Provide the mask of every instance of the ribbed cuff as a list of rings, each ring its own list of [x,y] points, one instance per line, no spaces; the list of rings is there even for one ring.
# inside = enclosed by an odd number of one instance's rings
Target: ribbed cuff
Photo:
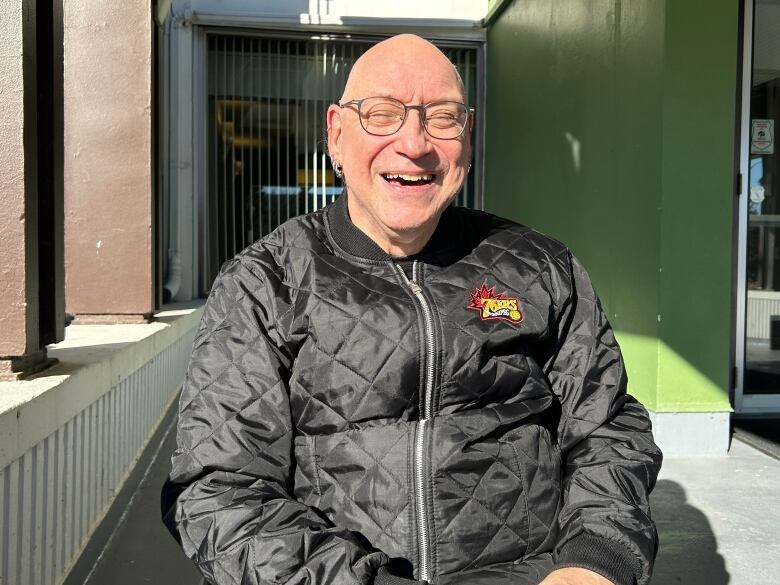
[[[373,582],[373,585],[402,585],[406,584],[419,583],[418,581],[410,580],[391,574],[386,566],[381,566],[378,570]]]
[[[562,547],[556,559],[554,569],[568,567],[579,567],[588,569],[600,574],[617,585],[636,585],[640,578],[642,573],[641,565],[628,548],[615,541],[588,534],[581,534],[568,542]]]

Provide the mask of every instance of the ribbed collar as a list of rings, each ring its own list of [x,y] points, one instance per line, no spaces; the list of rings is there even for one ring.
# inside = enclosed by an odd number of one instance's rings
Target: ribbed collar
[[[448,256],[447,251],[452,249],[459,230],[459,219],[453,207],[448,207],[442,215],[434,233],[421,251],[417,254],[406,258],[394,257],[385,252],[381,247],[355,225],[349,216],[347,204],[347,196],[345,191],[326,211],[331,236],[338,246],[352,256],[372,261],[386,261],[393,260],[397,261],[421,259],[439,264],[433,260],[441,260],[443,255]]]

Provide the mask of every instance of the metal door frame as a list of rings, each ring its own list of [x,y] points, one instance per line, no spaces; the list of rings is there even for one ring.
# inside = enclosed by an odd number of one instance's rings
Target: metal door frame
[[[740,156],[739,160],[741,196],[738,205],[738,235],[736,251],[737,255],[736,317],[734,409],[736,415],[759,414],[771,414],[780,412],[780,392],[773,394],[745,394],[744,387],[746,356],[747,266],[748,215],[750,152],[750,131],[751,127],[750,108],[752,87],[754,8],[755,0],[745,0],[743,20],[742,73],[740,124]]]

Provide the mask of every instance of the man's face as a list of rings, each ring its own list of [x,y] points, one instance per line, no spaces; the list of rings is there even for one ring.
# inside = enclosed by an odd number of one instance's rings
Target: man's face
[[[419,110],[410,110],[400,131],[388,136],[376,136],[369,134],[361,127],[357,106],[341,108],[332,105],[328,112],[329,148],[335,160],[341,163],[348,192],[349,211],[353,222],[388,252],[387,243],[396,239],[408,241],[421,238],[423,245],[433,231],[443,210],[450,204],[466,177],[470,158],[470,121],[464,133],[457,139],[439,139],[431,137],[422,127]],[[389,96],[408,104],[424,104],[443,100],[463,102],[462,88],[452,66],[438,50],[414,37],[405,43],[398,37],[374,48],[375,54],[367,54],[354,68],[341,102],[375,96]]]

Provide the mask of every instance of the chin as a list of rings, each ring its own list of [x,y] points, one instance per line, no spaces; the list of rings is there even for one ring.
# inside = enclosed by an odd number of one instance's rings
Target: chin
[[[398,225],[423,225],[438,217],[449,204],[451,200],[446,200],[437,197],[432,199],[422,200],[399,200],[389,203],[386,215],[387,220]]]
[[[437,215],[429,212],[411,212],[410,212],[386,218],[385,224],[396,232],[403,232],[407,233],[422,229],[431,224],[431,222],[436,221]]]

